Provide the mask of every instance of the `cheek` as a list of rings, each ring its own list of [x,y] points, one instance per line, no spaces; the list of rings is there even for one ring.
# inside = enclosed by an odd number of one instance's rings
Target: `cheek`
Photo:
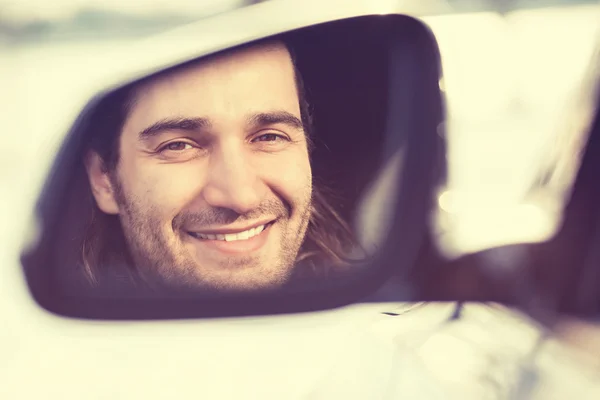
[[[123,181],[128,182],[129,190],[125,189],[125,192],[136,197],[138,201],[153,209],[155,213],[161,214],[170,219],[178,213],[191,201],[196,197],[200,191],[202,179],[198,174],[198,169],[192,167],[188,164],[169,165],[165,164],[149,164],[140,163],[131,167]]]
[[[310,195],[312,188],[312,174],[308,154],[299,152],[298,154],[288,154],[281,157],[277,157],[269,164],[264,166],[261,174],[264,178],[265,182],[272,190],[292,203],[297,204],[305,202]]]

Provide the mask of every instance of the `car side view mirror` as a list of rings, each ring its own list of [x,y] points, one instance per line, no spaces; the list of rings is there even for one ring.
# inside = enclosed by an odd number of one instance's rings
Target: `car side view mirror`
[[[418,291],[411,277],[417,255],[428,235],[429,223],[438,188],[445,180],[444,109],[439,51],[433,34],[420,21],[403,15],[365,15],[253,35],[252,39],[184,56],[153,56],[158,63],[131,68],[88,102],[65,138],[39,199],[36,214],[38,234],[23,250],[22,262],[31,293],[41,307],[62,316],[108,319],[185,318],[260,314],[317,310],[345,305],[372,294],[393,277],[397,285],[392,288],[395,301],[415,301]],[[136,48],[130,48],[131,60],[135,60]]]

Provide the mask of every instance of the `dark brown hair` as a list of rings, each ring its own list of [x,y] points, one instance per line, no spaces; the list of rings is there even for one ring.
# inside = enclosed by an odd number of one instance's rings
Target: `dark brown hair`
[[[302,268],[297,268],[295,274],[301,278],[324,277],[351,264],[350,253],[357,250],[358,246],[350,226],[332,204],[341,202],[335,193],[317,177],[313,176],[312,211],[305,239],[296,261],[302,264]],[[105,96],[96,106],[87,129],[86,146],[83,152],[84,156],[90,151],[96,152],[103,161],[105,171],[110,174],[116,169],[119,159],[119,139],[124,123],[131,108],[136,89],[142,82],[152,79],[155,75],[121,88]],[[124,272],[133,278],[134,274],[125,239],[118,216],[104,214],[97,206],[90,191],[89,195],[92,209],[82,246],[82,262],[85,275],[92,284],[97,284],[97,277],[107,265],[126,265],[131,269]],[[296,59],[293,49],[286,45],[291,55],[294,68],[302,122],[306,135],[310,153],[312,154],[314,130],[311,112],[303,81],[297,66]]]

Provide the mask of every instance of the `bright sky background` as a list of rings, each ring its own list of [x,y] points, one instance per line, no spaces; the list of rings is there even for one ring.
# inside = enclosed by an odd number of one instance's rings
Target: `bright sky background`
[[[25,21],[33,19],[60,19],[69,18],[80,9],[90,7],[102,9],[109,9],[140,14],[155,14],[161,12],[173,12],[185,14],[209,14],[236,7],[244,3],[243,0],[129,0],[56,0],[0,0],[0,13],[3,19],[10,19],[18,21]]]

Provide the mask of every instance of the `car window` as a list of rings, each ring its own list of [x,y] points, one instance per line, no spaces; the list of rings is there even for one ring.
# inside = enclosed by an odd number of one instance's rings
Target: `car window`
[[[444,252],[451,257],[509,243],[544,241],[552,236],[560,223],[562,209],[573,181],[573,173],[565,175],[567,181],[556,185],[543,183],[544,178],[554,166],[572,158],[582,143],[573,135],[573,118],[581,122],[580,109],[590,85],[585,76],[598,45],[600,8],[595,2],[536,2],[537,7],[519,9],[520,2],[513,2],[511,9],[503,13],[482,9],[472,13],[442,15],[425,18],[439,42],[444,72],[444,86],[448,106],[449,172],[447,189],[440,194],[439,239]]]

